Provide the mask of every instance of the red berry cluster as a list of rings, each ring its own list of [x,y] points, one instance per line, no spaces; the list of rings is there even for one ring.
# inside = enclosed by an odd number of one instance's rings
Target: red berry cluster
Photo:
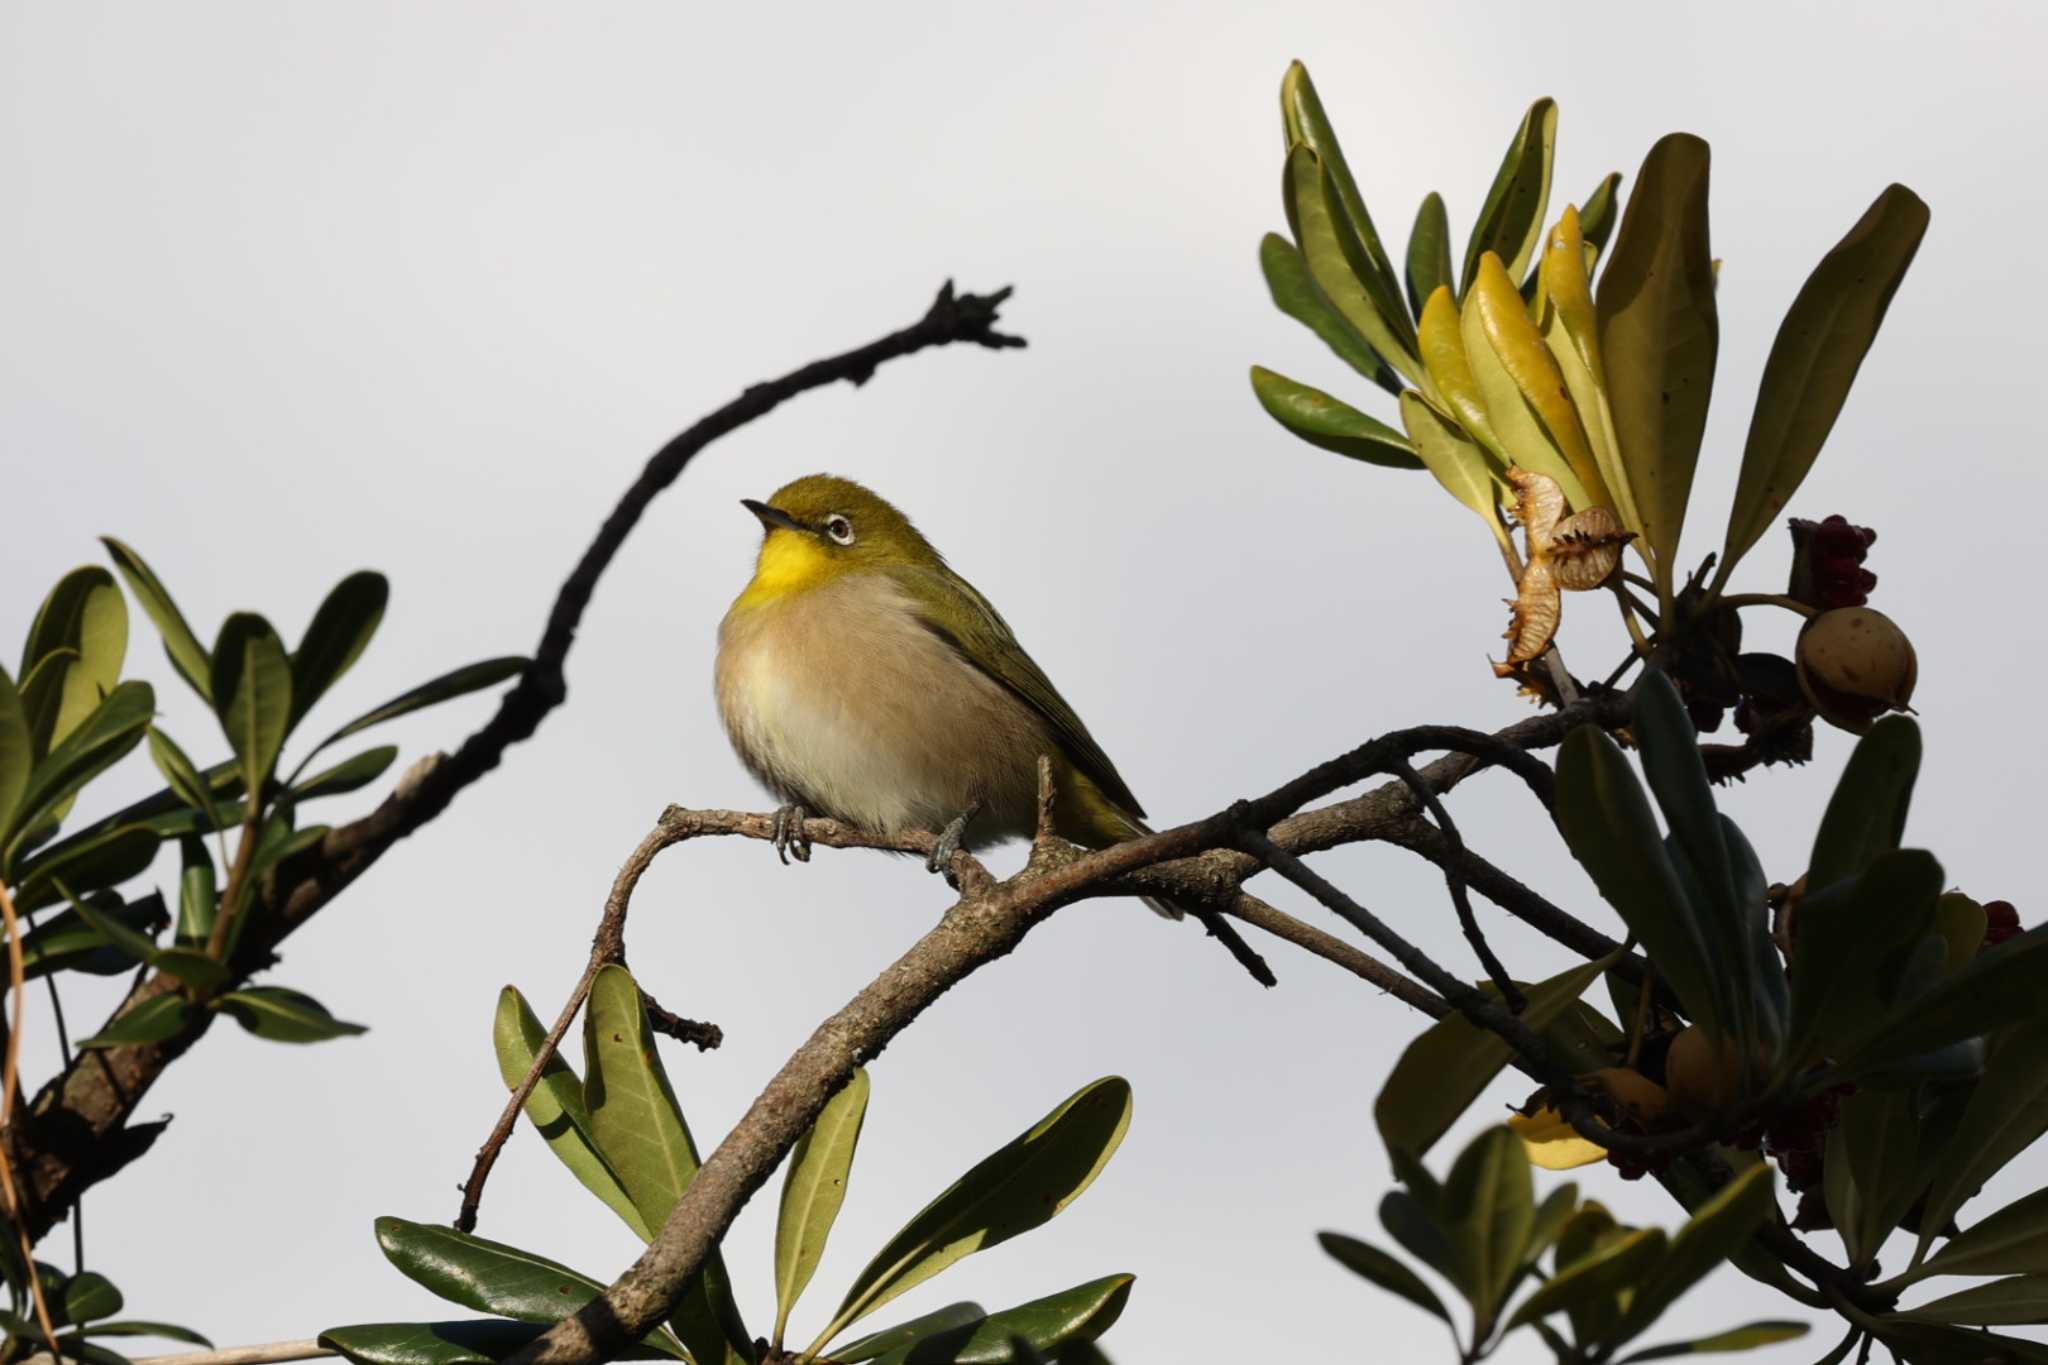
[[[1794,542],[1794,557],[1788,594],[1795,599],[1823,611],[1866,604],[1878,578],[1862,566],[1876,535],[1874,530],[1853,525],[1841,515],[1832,515],[1819,522],[1795,518],[1788,520]]]
[[[1855,1089],[1845,1084],[1813,1096],[1800,1105],[1775,1112],[1761,1130],[1760,1145],[1764,1153],[1778,1164],[1790,1190],[1802,1196],[1793,1226],[1807,1230],[1830,1227],[1821,1193],[1827,1135],[1839,1119],[1841,1098]]]
[[[2022,926],[2014,906],[2009,901],[1999,900],[1986,903],[1983,908],[1986,914],[1987,925],[1980,952],[2011,939],[2022,932]]]

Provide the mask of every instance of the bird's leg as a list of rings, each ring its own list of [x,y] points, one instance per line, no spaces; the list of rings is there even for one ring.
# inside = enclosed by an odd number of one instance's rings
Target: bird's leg
[[[811,841],[804,828],[809,813],[801,803],[786,803],[777,808],[773,816],[772,843],[782,863],[787,865],[791,856],[801,863],[808,863],[811,853]]]
[[[946,872],[950,877],[950,865],[954,856],[961,850],[963,837],[967,826],[982,808],[982,801],[977,799],[942,829],[927,860],[928,871],[935,873]]]

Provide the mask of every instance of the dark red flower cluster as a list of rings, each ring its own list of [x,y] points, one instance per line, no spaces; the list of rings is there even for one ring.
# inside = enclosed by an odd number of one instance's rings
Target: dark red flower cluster
[[[1987,923],[1985,935],[1980,952],[2011,939],[2022,932],[2022,926],[2015,907],[2009,901],[1999,900],[1986,903],[1984,907]]]
[[[1823,611],[1865,605],[1878,580],[1875,574],[1862,567],[1877,532],[1853,525],[1842,515],[1832,515],[1819,522],[1795,518],[1788,522],[1795,545],[1788,596]]]

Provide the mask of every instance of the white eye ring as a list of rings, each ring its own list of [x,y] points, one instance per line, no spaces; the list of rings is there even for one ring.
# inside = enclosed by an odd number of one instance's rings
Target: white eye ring
[[[855,540],[855,533],[849,520],[844,515],[834,514],[826,520],[825,527],[828,536],[836,543],[843,546],[851,546]]]

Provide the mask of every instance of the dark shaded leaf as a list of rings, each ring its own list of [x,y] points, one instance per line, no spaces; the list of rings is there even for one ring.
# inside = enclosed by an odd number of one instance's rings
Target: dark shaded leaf
[[[193,1009],[187,1001],[175,994],[162,994],[150,998],[123,1014],[98,1033],[75,1044],[80,1050],[162,1042],[181,1032],[192,1018]]]
[[[326,1329],[318,1338],[320,1344],[339,1353],[355,1365],[494,1365],[532,1344],[547,1328],[541,1325],[488,1319],[426,1323],[378,1323],[349,1325]],[[616,1358],[632,1360],[660,1359],[656,1353],[638,1346],[622,1350]]]
[[[1643,1278],[1666,1254],[1667,1240],[1662,1228],[1623,1229],[1613,1226],[1611,1218],[1606,1223],[1612,1234],[1584,1244],[1580,1254],[1567,1261],[1561,1246],[1557,1272],[1519,1304],[1507,1324],[1508,1331],[1555,1312],[1577,1312],[1590,1322],[1614,1322],[1617,1296]]]
[[[108,1318],[119,1312],[125,1302],[118,1288],[104,1276],[96,1272],[84,1271],[73,1275],[66,1285],[63,1300],[65,1318],[72,1324],[87,1324],[97,1319]]]
[[[1419,206],[1407,247],[1405,279],[1408,300],[1414,317],[1419,321],[1428,298],[1439,287],[1455,287],[1448,220],[1444,202],[1438,193],[1430,192]]]
[[[151,758],[173,793],[187,805],[204,815],[203,833],[211,833],[222,828],[210,784],[203,778],[192,761],[168,734],[153,726],[146,731]]]
[[[1858,742],[1829,800],[1810,859],[1805,892],[1810,895],[1839,882],[1855,879],[1881,855],[1899,848],[1921,759],[1921,739],[1917,724],[1908,717],[1893,715],[1880,720]]]
[[[292,728],[358,659],[377,630],[388,601],[389,586],[384,574],[361,570],[340,581],[317,610],[296,651],[291,654],[291,708],[288,728]]]
[[[293,785],[290,795],[298,802],[355,791],[375,781],[394,761],[398,752],[397,746],[387,745],[364,751]]]
[[[1121,1273],[1094,1281],[989,1316],[977,1324],[940,1329],[878,1358],[885,1365],[1007,1365],[1027,1359],[1025,1352],[1051,1351],[1069,1343],[1094,1341],[1116,1322],[1126,1306],[1134,1277]]]
[[[91,1337],[147,1337],[178,1341],[212,1349],[213,1341],[194,1330],[174,1324],[145,1320],[97,1321],[83,1329],[83,1335]]]
[[[127,545],[111,537],[101,537],[102,541],[122,576],[163,639],[166,653],[176,670],[203,698],[211,702],[211,660],[164,587],[146,563]]]
[[[1935,1274],[1979,1275],[2048,1273],[2048,1190],[2042,1188],[1964,1230],[1908,1276],[1913,1280]]]
[[[28,981],[52,971],[83,970],[99,976],[131,971],[137,963],[133,956],[110,947],[107,938],[73,910],[67,909],[32,929],[23,939],[24,976]],[[124,929],[144,937],[163,926],[165,911],[161,900],[153,896],[131,904],[122,904],[118,896],[105,895],[93,908],[101,915],[118,921]]]
[[[29,912],[60,901],[59,881],[81,894],[102,890],[139,875],[152,863],[161,840],[155,831],[137,825],[99,833],[85,832],[44,849],[18,868],[17,908]]]
[[[219,996],[216,1004],[250,1032],[267,1040],[290,1043],[309,1043],[365,1033],[367,1027],[335,1019],[319,1002],[296,990],[275,986],[251,986]]]
[[[1391,1191],[1382,1198],[1379,1213],[1382,1226],[1404,1250],[1437,1272],[1468,1296],[1475,1291],[1468,1277],[1468,1268],[1459,1258],[1433,1207],[1434,1200],[1440,1198],[1440,1190],[1431,1185],[1428,1191]]]
[[[0,831],[0,838],[13,838],[8,854],[10,860],[20,854],[20,833],[33,830],[65,811],[78,791],[140,743],[154,709],[154,694],[147,682],[131,681],[118,684],[100,704],[35,767],[16,804],[12,832]]]
[[[456,669],[409,690],[349,722],[322,741],[313,752],[318,752],[340,740],[375,725],[490,686],[516,676],[524,670],[529,661],[523,657],[507,656],[483,661]]]
[[[1424,467],[1409,440],[1402,434],[1324,392],[1255,365],[1251,369],[1252,388],[1262,407],[1280,424],[1308,443],[1360,461],[1393,468],[1418,469]]]
[[[2039,926],[1982,953],[1963,969],[1949,975],[1913,1000],[1910,1009],[1898,1011],[1878,1025],[1862,1042],[1847,1050],[1847,1056],[1864,1062],[1922,1054],[2020,1020],[2038,1021],[2048,1014],[2048,992],[2041,991],[2041,982],[2048,977],[2048,926]]]
[[[1928,1171],[1927,1208],[1920,1219],[1919,1255],[1923,1255],[1937,1233],[1988,1179],[2048,1131],[2048,1019],[2038,1019],[2001,1032],[1992,1039],[1982,1078],[1971,1092],[1957,1126],[1935,1156]]]
[[[1470,1285],[1468,1298],[1478,1322],[1477,1337],[1485,1339],[1508,1290],[1523,1265],[1523,1255],[1534,1221],[1532,1177],[1520,1138],[1503,1125],[1485,1131],[1462,1151],[1444,1185],[1443,1224],[1463,1273],[1459,1282]]]
[[[1889,1011],[1888,970],[1896,958],[1929,932],[1945,875],[1939,863],[1923,850],[1899,850],[1881,855],[1852,883],[1805,894],[1798,905],[1792,968],[1792,1015],[1788,1057],[1794,1065],[1824,1054],[1847,1056],[1841,1049],[1883,1021]]]
[[[1666,1254],[1641,1281],[1623,1317],[1615,1339],[1618,1345],[1641,1334],[1685,1292],[1738,1249],[1745,1246],[1774,1207],[1772,1167],[1761,1162],[1736,1175],[1722,1191],[1700,1207],[1671,1240]]]
[[[858,1339],[848,1345],[830,1349],[830,1359],[843,1365],[853,1365],[885,1355],[927,1338],[943,1336],[951,1340],[964,1329],[970,1331],[988,1318],[986,1310],[978,1303],[963,1300]]]
[[[259,795],[271,774],[292,720],[292,671],[282,643],[273,627],[260,614],[234,613],[223,623],[213,654],[211,689],[215,710],[240,764],[245,790]]]
[[[2048,1322],[2048,1275],[2033,1274],[1999,1279],[1951,1294],[1893,1315],[1909,1321],[1966,1325],[2022,1325]]]
[[[1420,1277],[1397,1258],[1367,1243],[1340,1233],[1325,1231],[1317,1234],[1318,1242],[1329,1255],[1350,1270],[1374,1284],[1405,1299],[1448,1323],[1452,1320],[1440,1299]]]
[[[1350,366],[1390,392],[1400,392],[1400,380],[1318,288],[1299,249],[1279,234],[1269,233],[1261,240],[1260,265],[1274,303],[1283,313],[1306,326]]]
[[[1618,172],[1605,176],[1579,207],[1582,240],[1585,244],[1597,249],[1604,246],[1617,223],[1616,196],[1622,177]]]
[[[1761,1320],[1703,1337],[1647,1349],[1627,1355],[1617,1364],[1665,1359],[1683,1355],[1743,1351],[1804,1337],[1810,1329],[1806,1323],[1780,1320]]]
[[[1470,292],[1477,277],[1481,257],[1489,251],[1497,255],[1512,278],[1519,279],[1528,268],[1543,230],[1550,189],[1557,115],[1555,102],[1545,97],[1531,105],[1510,143],[1477,218],[1467,246],[1461,277],[1460,296]]]
[[[202,838],[187,835],[181,842],[181,868],[179,892],[179,912],[177,938],[182,942],[204,944],[210,936],[217,908],[217,897],[214,862]]]
[[[20,808],[36,763],[32,734],[20,692],[4,669],[0,669],[0,840],[4,838]]]

